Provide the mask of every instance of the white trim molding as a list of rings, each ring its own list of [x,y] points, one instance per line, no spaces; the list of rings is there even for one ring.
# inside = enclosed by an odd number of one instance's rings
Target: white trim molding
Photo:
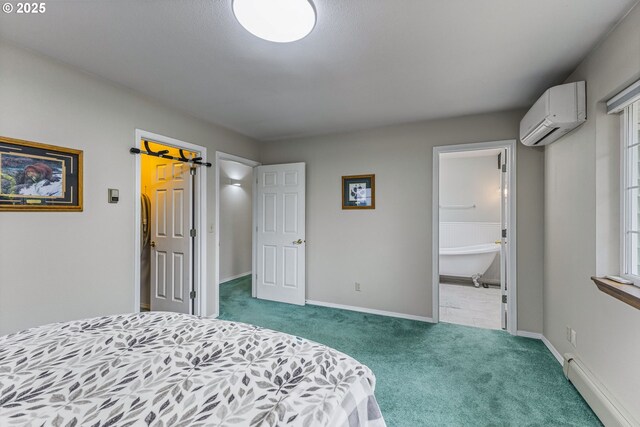
[[[550,351],[556,359],[561,365],[563,364],[564,360],[562,356],[559,351],[555,348],[547,338],[543,335],[541,339],[542,339],[542,341],[545,345]]]
[[[251,275],[252,273],[252,271],[247,271],[249,272],[246,272],[235,275],[220,279],[220,284],[240,278]]]
[[[509,191],[509,203],[507,225],[508,223],[508,259],[506,283],[510,286],[507,295],[507,331],[513,335],[517,335],[517,218],[516,211],[517,187],[516,178],[517,174],[516,161],[516,140],[502,140],[485,142],[438,146],[433,147],[432,156],[433,169],[432,188],[432,315],[434,324],[439,322],[439,311],[440,307],[439,288],[440,277],[439,272],[439,247],[440,235],[439,231],[440,223],[439,182],[440,154],[458,152],[473,151],[498,148],[507,150],[507,161],[509,174],[507,187]]]
[[[537,339],[542,340],[543,336],[541,333],[540,333],[525,331],[518,330],[516,334],[518,336],[528,338]]]
[[[607,114],[617,114],[623,111],[627,107],[640,99],[640,80],[638,80],[620,92],[612,98],[606,102],[607,110]]]
[[[516,334],[517,336],[541,340],[549,350],[557,361],[562,365],[564,360],[560,353],[543,334],[539,333],[532,332],[526,331],[522,331],[518,330]]]
[[[306,304],[311,305],[345,310],[383,316],[398,318],[417,321],[431,323],[433,323],[433,318],[420,316],[375,309],[331,303],[311,300],[306,300]]]

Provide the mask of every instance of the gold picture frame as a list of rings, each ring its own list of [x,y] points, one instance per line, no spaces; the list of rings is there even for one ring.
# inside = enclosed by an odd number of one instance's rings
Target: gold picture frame
[[[0,211],[62,211],[81,212],[83,208],[83,151],[79,150],[6,137],[0,137]]]
[[[366,175],[358,175],[342,176],[342,210],[375,209],[375,174],[368,174]]]

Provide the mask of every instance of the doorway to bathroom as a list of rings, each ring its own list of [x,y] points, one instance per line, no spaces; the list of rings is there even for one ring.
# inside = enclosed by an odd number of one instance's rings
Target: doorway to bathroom
[[[434,322],[444,322],[489,329],[502,329],[516,334],[515,210],[515,141],[497,141],[492,142],[435,147],[433,162],[433,316]]]

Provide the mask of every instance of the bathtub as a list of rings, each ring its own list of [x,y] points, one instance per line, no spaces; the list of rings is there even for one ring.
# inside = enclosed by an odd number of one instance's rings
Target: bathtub
[[[440,248],[439,253],[439,274],[444,276],[467,277],[472,278],[476,286],[480,286],[478,279],[488,270],[501,248],[500,244],[490,243],[484,244],[460,247],[444,248]]]

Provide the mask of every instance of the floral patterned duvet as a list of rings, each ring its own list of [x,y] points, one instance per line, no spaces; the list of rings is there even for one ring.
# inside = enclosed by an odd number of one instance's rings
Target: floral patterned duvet
[[[367,367],[348,356],[328,347],[293,336],[249,325],[180,314],[155,312],[111,316],[43,326],[0,338],[0,425],[103,426],[367,426],[376,427],[385,425],[374,397],[375,377]]]

